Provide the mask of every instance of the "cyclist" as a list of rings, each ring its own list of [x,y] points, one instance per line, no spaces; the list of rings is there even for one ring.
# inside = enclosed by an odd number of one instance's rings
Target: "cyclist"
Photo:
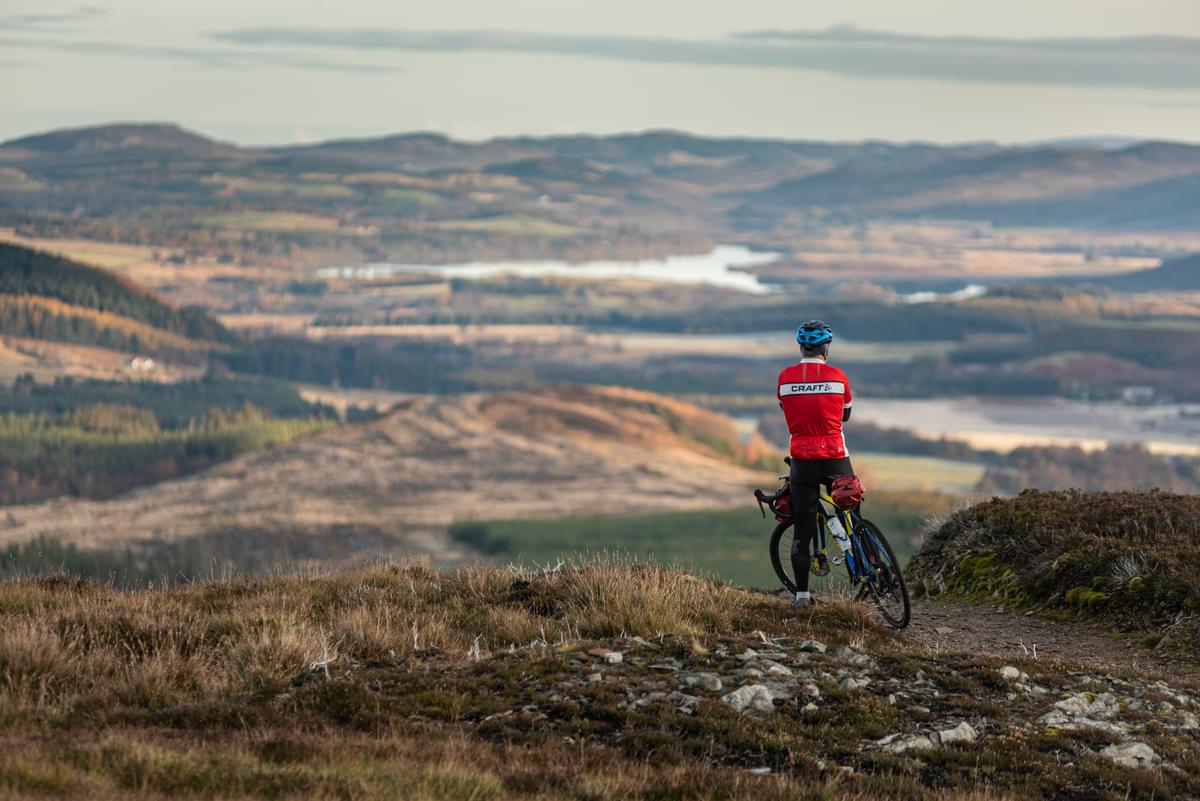
[[[814,542],[817,534],[817,505],[820,484],[829,484],[835,476],[854,474],[843,436],[843,423],[850,419],[852,404],[851,388],[844,372],[826,362],[833,337],[831,326],[816,319],[799,325],[796,335],[802,357],[799,362],[782,370],[778,378],[777,396],[789,429],[791,462],[790,481],[795,526],[790,557],[797,586],[793,606],[801,609],[815,602],[808,590],[809,574],[809,543]]]

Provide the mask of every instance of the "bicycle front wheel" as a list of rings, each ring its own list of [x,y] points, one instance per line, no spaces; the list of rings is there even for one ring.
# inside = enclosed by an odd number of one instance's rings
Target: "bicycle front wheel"
[[[858,541],[866,556],[865,584],[866,596],[875,603],[888,626],[899,629],[907,626],[911,617],[911,604],[901,568],[890,545],[878,527],[866,518],[860,520],[855,530]]]

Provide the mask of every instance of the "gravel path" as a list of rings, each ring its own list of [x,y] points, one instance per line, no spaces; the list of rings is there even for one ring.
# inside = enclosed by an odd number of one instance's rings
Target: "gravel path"
[[[905,634],[935,650],[974,652],[1009,658],[1026,656],[1049,661],[1066,661],[1095,668],[1122,667],[1169,675],[1200,676],[1200,668],[1174,653],[1153,650],[1140,644],[1137,636],[1116,633],[1076,620],[1058,620],[1027,613],[1013,612],[1008,608],[951,601],[922,600],[914,603],[912,621]]]

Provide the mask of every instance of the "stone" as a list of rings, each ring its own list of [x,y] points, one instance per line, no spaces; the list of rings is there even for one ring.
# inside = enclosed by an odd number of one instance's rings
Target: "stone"
[[[769,676],[790,677],[793,675],[793,671],[783,665],[775,664],[771,664],[765,673]]]
[[[839,682],[839,685],[842,689],[853,690],[868,686],[870,683],[869,679],[863,678],[857,678],[850,676],[848,676]]]
[[[753,648],[747,648],[742,653],[735,656],[735,658],[741,661],[748,661],[756,659],[760,656]]]
[[[602,673],[598,672],[594,672],[587,676],[587,681],[591,683],[598,683],[602,681],[603,677]]]
[[[760,684],[752,684],[743,686],[725,696],[721,699],[737,712],[746,713],[751,712],[770,713],[774,711],[774,696],[769,688]]]
[[[1005,680],[1014,682],[1023,683],[1029,680],[1028,675],[1013,666],[1004,666],[998,670],[1000,676]]]
[[[822,696],[820,690],[815,684],[810,683],[803,686],[801,692],[802,696],[811,699],[818,699]]]
[[[932,750],[938,746],[928,735],[905,735],[900,732],[881,739],[875,744],[892,753],[902,753],[912,750]]]
[[[954,633],[954,629],[944,626],[935,627],[935,633],[942,636],[947,636]]]
[[[827,650],[827,646],[823,643],[818,641],[809,639],[802,642],[798,649],[801,652],[825,654]]]
[[[815,703],[809,702],[801,709],[805,713],[810,713],[818,711],[819,707]]]
[[[1093,718],[1108,719],[1116,716],[1120,710],[1119,704],[1115,696],[1110,693],[1105,693],[1089,698],[1089,694],[1083,693],[1077,693],[1059,701],[1053,706],[1068,716],[1077,717],[1085,716]]]
[[[749,773],[753,775],[762,776],[769,775],[773,770],[769,767],[757,767],[749,769]]]
[[[833,655],[841,661],[857,666],[865,666],[871,664],[873,660],[867,655],[859,652],[847,646],[841,646],[835,650]]]
[[[756,679],[762,678],[764,673],[756,668],[748,668],[738,671],[739,675],[745,678]]]
[[[1189,712],[1184,712],[1182,715],[1182,719],[1181,728],[1188,730],[1200,730],[1200,718],[1195,713]]]
[[[1175,706],[1167,701],[1161,701],[1153,704],[1153,711],[1162,714],[1170,714],[1175,710]]]
[[[722,682],[720,678],[714,674],[710,673],[698,673],[688,675],[683,677],[683,682],[690,687],[698,687],[705,690],[712,691],[719,691],[722,687]]]
[[[606,664],[612,665],[621,664],[623,661],[623,655],[621,652],[609,651],[604,653],[601,657]]]
[[[957,726],[953,728],[944,729],[937,732],[940,742],[943,746],[956,743],[971,743],[975,741],[977,737],[977,732],[970,724],[964,721]]]
[[[1161,764],[1162,760],[1156,752],[1146,743],[1135,741],[1129,741],[1108,746],[1100,751],[1101,755],[1122,766],[1132,768],[1148,768]]]

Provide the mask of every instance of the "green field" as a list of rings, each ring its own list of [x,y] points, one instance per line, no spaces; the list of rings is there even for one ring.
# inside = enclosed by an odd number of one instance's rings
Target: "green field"
[[[971,493],[979,483],[986,471],[985,464],[939,458],[888,453],[857,451],[853,455],[853,462],[857,472],[863,476],[867,487],[882,487],[892,491],[946,492],[951,493]]]
[[[450,528],[452,538],[497,560],[529,564],[544,564],[584,554],[614,551],[678,565],[743,586],[772,588],[778,584],[769,562],[768,542],[775,520],[762,518],[753,505],[732,509],[635,515],[589,516],[543,519],[461,522]],[[889,495],[875,493],[877,500],[864,507],[864,512],[887,533],[899,559],[906,562],[915,551],[915,544],[927,517],[947,512],[953,499],[934,494]]]

